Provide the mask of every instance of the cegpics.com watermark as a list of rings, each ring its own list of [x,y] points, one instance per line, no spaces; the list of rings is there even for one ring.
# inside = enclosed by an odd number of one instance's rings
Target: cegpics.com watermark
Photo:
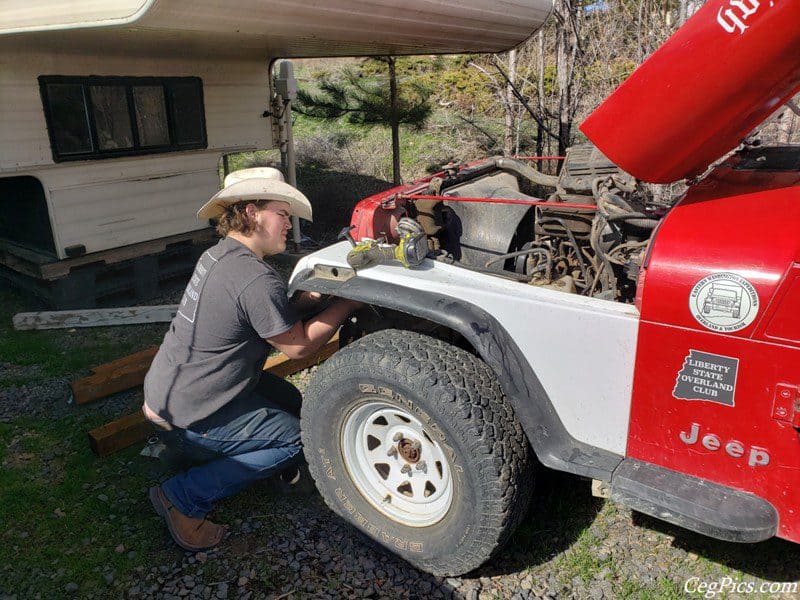
[[[797,582],[771,582],[737,581],[729,577],[724,577],[715,581],[706,581],[699,577],[691,577],[684,582],[684,593],[701,596],[705,598],[713,598],[719,594],[731,593],[744,594],[796,594],[800,588]]]

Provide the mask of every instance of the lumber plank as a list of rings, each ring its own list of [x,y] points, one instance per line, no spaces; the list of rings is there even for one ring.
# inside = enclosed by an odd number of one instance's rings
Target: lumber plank
[[[141,385],[153,359],[158,349],[157,345],[144,350],[94,368],[91,375],[71,382],[70,387],[76,404],[85,404],[112,394]]]
[[[156,352],[159,347],[153,347],[135,354],[95,368],[93,375],[71,383],[75,402],[81,404],[141,384]],[[90,446],[97,456],[105,456],[138,442],[148,437],[155,429],[140,410],[89,431]],[[264,370],[280,377],[284,377],[324,361],[337,351],[339,347],[338,332],[333,338],[312,355],[301,359],[291,359],[281,353],[268,359],[263,366]]]
[[[53,311],[27,312],[14,315],[13,320],[13,327],[18,330],[37,330],[92,327],[126,325],[149,323],[170,322],[177,312],[178,304],[173,305],[141,306],[104,309],[96,309]]]
[[[154,346],[145,350],[99,366],[94,368],[91,375],[71,382],[70,385],[75,403],[81,405],[97,400],[103,397],[141,385],[158,348]],[[263,367],[264,370],[281,377],[285,377],[323,361],[331,356],[339,348],[338,333],[313,355],[300,359],[291,359],[281,353],[267,359]]]
[[[141,410],[140,410],[94,429],[88,432],[91,450],[98,456],[103,457],[134,444],[146,438],[155,431],[155,427],[147,420]]]

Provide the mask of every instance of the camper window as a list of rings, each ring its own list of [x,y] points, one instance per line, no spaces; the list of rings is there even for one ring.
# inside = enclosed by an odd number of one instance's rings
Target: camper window
[[[51,107],[53,137],[51,135],[51,142],[61,155],[81,154],[92,151],[92,144],[87,117],[83,86],[71,84],[51,84],[49,88],[49,99]]]
[[[169,144],[169,134],[163,86],[134,86],[133,91],[137,128],[139,133],[140,143],[143,147],[159,146]]]
[[[125,89],[123,86],[90,86],[90,92],[99,148],[102,150],[129,149],[133,147],[133,136]]]
[[[203,101],[202,81],[195,77],[87,77],[41,76],[39,80],[54,161],[80,160],[176,151],[207,147]]]

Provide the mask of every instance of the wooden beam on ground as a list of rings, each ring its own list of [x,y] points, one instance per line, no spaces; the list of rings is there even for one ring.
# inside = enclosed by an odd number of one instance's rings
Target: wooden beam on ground
[[[147,372],[158,349],[158,345],[94,368],[91,375],[71,382],[70,385],[75,403],[84,404],[127,389],[141,385]]]
[[[95,368],[93,375],[71,383],[74,397],[77,404],[82,404],[109,394],[141,384],[158,348],[154,346],[144,351]],[[145,439],[156,430],[140,410],[136,412],[90,431],[89,435],[91,449],[99,456],[105,456]],[[262,369],[280,377],[285,377],[324,361],[339,349],[339,333],[312,355],[301,359],[290,359],[283,353],[270,357],[265,363]]]
[[[13,327],[18,330],[35,330],[95,327],[170,322],[177,312],[178,305],[158,305],[156,306],[144,306],[100,309],[31,312],[15,314],[13,318]]]
[[[91,430],[88,434],[92,451],[100,457],[106,456],[136,443],[148,437],[155,431],[155,428],[145,417],[141,410]]]
[[[112,394],[141,385],[158,348],[155,346],[94,368],[91,375],[71,382],[70,386],[76,404],[85,404]],[[267,359],[263,367],[264,370],[281,377],[285,377],[325,360],[339,349],[338,333],[315,353],[302,359],[290,359],[285,355],[280,353]]]

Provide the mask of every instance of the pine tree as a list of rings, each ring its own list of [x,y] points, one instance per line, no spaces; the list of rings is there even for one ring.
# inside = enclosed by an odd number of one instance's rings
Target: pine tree
[[[300,113],[317,119],[337,119],[343,117],[353,124],[366,126],[379,125],[391,127],[392,136],[393,180],[396,185],[401,184],[399,134],[399,125],[407,125],[416,130],[422,129],[433,109],[429,101],[430,91],[419,84],[407,83],[398,89],[396,70],[396,57],[386,56],[367,59],[381,63],[386,66],[386,73],[370,76],[353,69],[346,69],[341,80],[322,79],[319,83],[319,94],[298,90],[298,100],[294,107]]]

